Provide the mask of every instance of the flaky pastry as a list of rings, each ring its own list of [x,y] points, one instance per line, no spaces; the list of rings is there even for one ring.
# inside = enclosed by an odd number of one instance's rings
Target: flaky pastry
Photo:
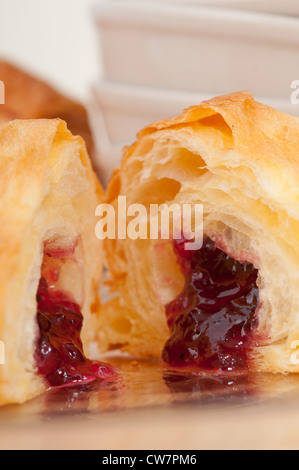
[[[81,104],[61,94],[50,85],[28,73],[20,68],[4,60],[0,60],[0,80],[4,83],[5,91],[5,104],[0,105],[0,124],[18,119],[45,119],[59,118],[67,122],[68,127],[74,135],[80,135],[85,141],[89,155],[93,160],[94,152],[94,147],[92,135],[88,120],[87,110]]]
[[[203,247],[196,252],[186,252],[184,240],[106,240],[106,254],[111,277],[109,284],[114,296],[101,311],[100,342],[106,349],[121,347],[136,356],[162,357],[168,366],[216,372],[247,370],[279,372],[299,372],[299,125],[299,120],[258,103],[247,91],[216,98],[185,110],[181,116],[153,124],[139,133],[137,142],[125,151],[121,168],[114,173],[107,194],[107,201],[117,206],[117,196],[127,196],[127,205],[137,203],[148,206],[154,203],[203,204],[204,216]]]
[[[16,121],[0,126],[0,265],[0,339],[5,351],[5,364],[0,366],[0,404],[22,402],[39,394],[51,386],[67,386],[113,375],[114,371],[109,366],[85,359],[83,348],[88,355],[93,341],[98,309],[98,286],[102,270],[102,248],[94,233],[94,212],[102,197],[102,190],[92,169],[83,140],[79,137],[73,137],[62,120],[32,120]]]

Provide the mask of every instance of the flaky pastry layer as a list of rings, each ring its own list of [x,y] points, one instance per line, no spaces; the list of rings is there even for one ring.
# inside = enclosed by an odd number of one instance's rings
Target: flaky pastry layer
[[[32,120],[16,121],[0,126],[0,225],[0,339],[5,345],[5,365],[0,365],[0,404],[22,402],[37,395],[46,389],[47,385],[37,373],[35,350],[38,336],[36,295],[40,278],[45,243],[55,245],[59,248],[70,249],[80,242],[80,251],[77,257],[78,268],[76,274],[68,273],[68,292],[81,305],[84,318],[82,338],[87,353],[93,341],[98,301],[98,285],[102,269],[102,259],[101,244],[96,238],[94,232],[94,210],[101,200],[102,190],[92,169],[84,142],[80,137],[73,137],[62,120],[54,120]]]
[[[6,123],[13,120],[20,119],[48,119],[59,118],[67,122],[69,130],[75,135],[80,135],[85,141],[90,158],[94,157],[94,147],[92,135],[88,120],[87,110],[80,103],[69,98],[60,93],[46,82],[32,75],[26,71],[4,60],[0,60],[0,80],[4,83],[5,91],[5,104],[0,106],[0,124]]]
[[[118,195],[127,195],[127,204],[140,203],[147,205],[154,203],[199,203],[204,205],[204,234],[219,239],[227,251],[238,260],[252,262],[259,271],[258,283],[259,291],[258,325],[255,332],[255,345],[250,353],[250,367],[255,371],[299,372],[298,350],[299,346],[299,120],[258,103],[247,91],[216,98],[188,109],[180,116],[153,124],[139,133],[137,142],[125,151],[121,167],[114,174],[107,193],[107,201],[116,205]],[[184,281],[169,243],[162,240],[106,240],[106,253],[111,278],[109,283],[115,297],[101,310],[100,343],[107,349],[121,347],[134,355],[160,357],[164,345],[170,334],[166,321],[165,308],[181,291]]]

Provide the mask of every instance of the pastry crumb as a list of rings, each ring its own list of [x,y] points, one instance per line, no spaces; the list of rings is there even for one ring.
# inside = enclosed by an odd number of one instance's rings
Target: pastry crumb
[[[139,366],[139,362],[135,360],[133,362],[132,360],[130,364],[131,366],[132,367],[138,367]]]

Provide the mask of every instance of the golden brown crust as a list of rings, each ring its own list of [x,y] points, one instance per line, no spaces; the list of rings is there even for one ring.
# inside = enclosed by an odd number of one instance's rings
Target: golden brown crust
[[[70,288],[75,297],[82,293],[81,305],[84,318],[84,325],[82,335],[87,354],[89,345],[94,339],[94,329],[97,315],[91,313],[92,307],[96,302],[98,285],[102,269],[101,245],[94,235],[94,210],[101,200],[102,190],[92,169],[83,140],[79,137],[73,137],[62,120],[54,120],[30,120],[16,121],[0,126],[0,225],[0,339],[5,345],[5,365],[0,365],[0,404],[22,402],[44,391],[47,387],[42,378],[37,375],[34,354],[38,335],[36,317],[36,294],[40,276],[44,242],[50,240],[62,239],[64,243],[71,244],[79,238],[82,244],[82,249],[80,271],[82,275],[80,279],[71,277]]]
[[[146,201],[147,206],[150,202],[202,203],[205,209],[204,230],[207,235],[221,238],[229,251],[241,259],[245,253],[248,259],[254,259],[259,270],[260,307],[257,313],[259,322],[256,338],[257,344],[251,352],[251,367],[256,370],[280,372],[299,372],[299,361],[297,355],[299,344],[299,207],[299,120],[259,103],[246,91],[216,98],[185,110],[180,117],[154,123],[139,133],[137,143],[125,150],[121,168],[114,173],[107,192],[107,200],[115,204],[119,195],[127,195],[127,204]],[[166,246],[147,241],[116,240],[106,242],[106,254],[111,275],[110,286],[121,295],[109,303],[102,313],[102,339],[109,346],[114,343],[122,343],[127,350],[136,355],[152,355],[158,357],[169,334],[166,322],[165,307],[182,289],[183,280],[177,270],[176,262]],[[126,319],[126,329],[120,327]]]
[[[74,135],[79,135],[85,140],[90,157],[93,158],[94,150],[92,135],[88,120],[88,116],[86,110],[81,104],[62,95],[45,82],[34,77],[23,70],[5,61],[0,60],[0,80],[5,84],[5,104],[0,106],[0,124],[17,119],[45,119],[59,118],[67,122],[68,127]]]

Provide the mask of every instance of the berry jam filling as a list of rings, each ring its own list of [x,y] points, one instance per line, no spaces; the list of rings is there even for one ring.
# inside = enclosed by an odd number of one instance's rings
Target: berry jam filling
[[[50,387],[59,387],[90,383],[100,379],[105,379],[116,376],[116,370],[111,366],[104,363],[87,359],[84,354],[82,343],[80,336],[83,322],[83,317],[79,305],[70,299],[68,295],[54,287],[53,280],[57,282],[59,277],[59,267],[50,270],[46,270],[48,256],[45,255],[44,262],[42,270],[45,274],[46,278],[42,276],[40,280],[37,295],[37,321],[39,328],[40,335],[36,347],[35,356],[38,372],[46,378]],[[63,258],[60,258],[59,264],[63,263]]]
[[[186,280],[184,289],[180,295],[166,307],[167,320],[172,334],[164,348],[163,359],[170,367],[188,368],[216,373],[248,370],[248,352],[252,343],[252,333],[256,323],[254,315],[258,305],[259,290],[256,283],[258,274],[258,270],[252,265],[238,262],[222,251],[209,238],[205,238],[202,249],[195,251],[188,251],[184,249],[185,244],[184,240],[175,242],[174,249],[182,272]]]

